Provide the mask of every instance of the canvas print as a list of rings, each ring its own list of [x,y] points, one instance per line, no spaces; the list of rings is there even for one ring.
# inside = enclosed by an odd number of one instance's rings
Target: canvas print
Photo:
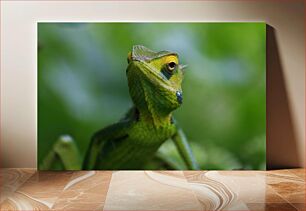
[[[266,23],[38,23],[38,169],[43,170],[209,170],[242,170],[246,169],[261,170],[266,168],[266,56],[265,52],[266,42]]]

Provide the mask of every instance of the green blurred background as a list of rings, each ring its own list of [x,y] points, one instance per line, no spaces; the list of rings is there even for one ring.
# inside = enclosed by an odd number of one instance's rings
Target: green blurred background
[[[127,54],[131,49],[133,45],[140,44],[157,51],[162,50],[174,51],[180,54],[181,63],[188,64],[183,84],[184,101],[182,106],[174,112],[175,118],[186,134],[191,144],[196,157],[202,169],[265,169],[266,155],[266,102],[265,35],[266,25],[262,23],[38,23],[38,163],[44,158],[60,134],[71,134],[78,144],[82,157],[85,153],[93,132],[119,120],[132,105],[129,95],[125,72],[127,65]],[[160,152],[167,155],[172,161],[178,165],[182,163],[172,143],[168,141],[161,147]],[[154,165],[146,168],[159,168]]]

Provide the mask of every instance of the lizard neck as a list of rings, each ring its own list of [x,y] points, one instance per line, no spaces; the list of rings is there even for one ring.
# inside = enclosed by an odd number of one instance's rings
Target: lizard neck
[[[146,124],[148,124],[152,125],[156,128],[160,128],[165,127],[171,124],[172,113],[166,113],[160,112],[151,108],[152,109],[140,109],[139,112],[139,120]]]
[[[129,89],[132,100],[139,113],[139,120],[145,124],[152,125],[156,128],[161,128],[169,126],[171,123],[171,119],[173,110],[177,108],[176,104],[176,96],[165,88],[159,87],[148,80],[144,80],[142,75],[136,74],[129,77],[131,79],[128,81],[129,85]],[[133,73],[132,71],[129,71],[129,75]],[[174,96],[174,99],[170,98]]]

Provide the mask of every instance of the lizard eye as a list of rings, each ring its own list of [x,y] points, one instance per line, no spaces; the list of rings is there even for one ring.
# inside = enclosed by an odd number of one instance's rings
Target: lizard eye
[[[168,71],[173,72],[176,68],[177,64],[174,62],[169,62],[167,65],[167,67]]]

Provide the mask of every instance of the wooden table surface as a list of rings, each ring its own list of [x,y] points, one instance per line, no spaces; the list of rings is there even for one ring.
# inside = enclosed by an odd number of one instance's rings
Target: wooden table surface
[[[1,169],[0,175],[1,179],[1,210],[77,210],[278,210],[305,210],[305,169],[278,170],[272,171],[113,171],[37,171],[33,169]]]

